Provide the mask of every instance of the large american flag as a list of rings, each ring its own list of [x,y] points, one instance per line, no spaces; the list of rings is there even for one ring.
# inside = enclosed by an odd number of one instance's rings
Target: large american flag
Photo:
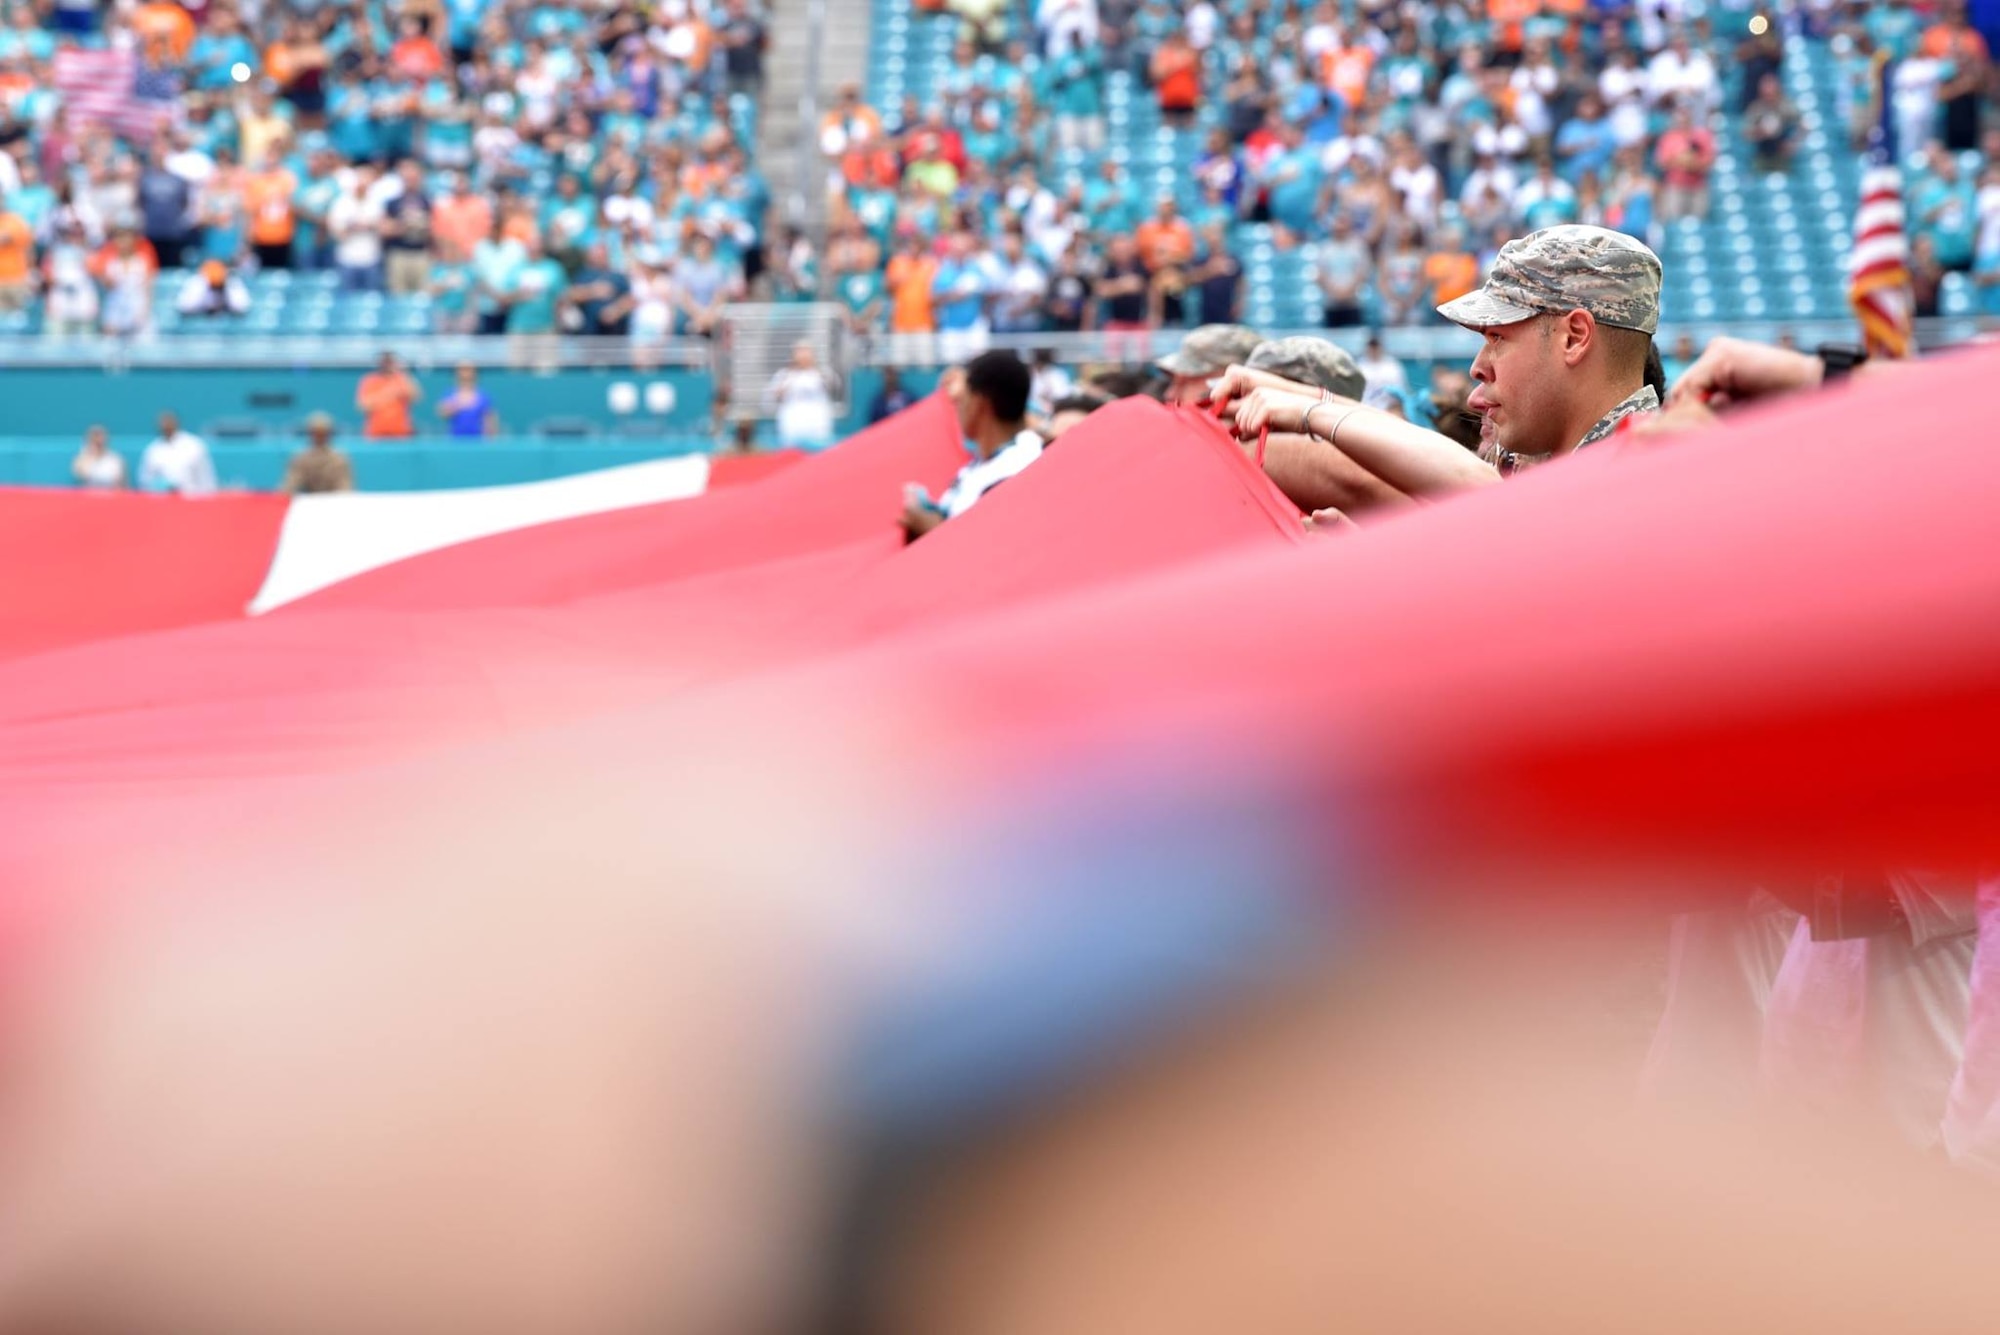
[[[54,63],[54,83],[73,125],[105,125],[132,142],[145,143],[163,126],[171,122],[176,113],[172,83],[144,77],[138,54],[127,50],[69,47],[57,50]]]
[[[1849,265],[1849,300],[1861,326],[1864,342],[1871,356],[1901,358],[1914,354],[1913,314],[1914,310],[1900,166],[1898,160],[1891,92],[1891,62],[1878,56],[1873,83],[1877,107],[1862,180]]]

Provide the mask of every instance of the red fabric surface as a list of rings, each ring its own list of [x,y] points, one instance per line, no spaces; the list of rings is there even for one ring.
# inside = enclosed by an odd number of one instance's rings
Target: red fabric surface
[[[290,604],[271,615],[286,616],[333,609],[430,609],[553,605],[680,577],[801,555],[892,529],[905,482],[919,481],[936,491],[965,460],[951,406],[935,394],[898,416],[796,466],[783,467],[754,486],[731,487],[687,500],[580,518],[484,538],[373,571]]]
[[[1369,853],[1402,861],[1654,854],[1936,863],[2000,853],[2000,545],[1991,540],[2000,474],[1979,410],[2000,356],[1989,349],[1777,408],[1660,450],[1580,456],[1517,481],[1351,532],[1302,541],[1268,485],[1208,423],[1143,404],[1104,413],[966,516],[905,552],[885,530],[907,478],[939,484],[956,461],[936,404],[754,487],[677,506],[675,517],[597,516],[489,541],[499,579],[450,551],[371,576],[376,607],[296,609],[257,622],[132,641],[124,662],[79,651],[0,669],[0,700],[33,700],[0,729],[0,820],[29,833],[4,852],[17,898],[94,855],[77,820],[134,832],[237,818],[243,795],[434,742],[601,714],[624,726],[579,727],[580,744],[654,755],[677,728],[742,726],[746,737],[840,725],[924,740],[899,762],[941,808],[962,812],[1135,749],[1196,777],[1251,763],[1364,840]]]
[[[227,495],[195,500],[129,493],[106,494],[0,487],[0,567],[9,573],[0,582],[0,659],[102,638],[240,617],[265,576],[288,500],[270,495]]]

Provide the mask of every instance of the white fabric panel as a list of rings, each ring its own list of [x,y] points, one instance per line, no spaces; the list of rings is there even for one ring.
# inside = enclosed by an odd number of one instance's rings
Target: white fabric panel
[[[338,493],[295,497],[289,506],[266,580],[248,610],[254,616],[375,568],[485,536],[563,519],[700,495],[707,487],[710,461],[704,455],[689,455],[526,484],[429,492]]]

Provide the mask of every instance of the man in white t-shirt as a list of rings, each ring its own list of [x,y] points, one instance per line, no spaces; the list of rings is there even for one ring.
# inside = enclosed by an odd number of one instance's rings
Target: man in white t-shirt
[[[901,522],[909,541],[917,540],[951,518],[964,514],[997,486],[1020,473],[1041,456],[1043,440],[1025,425],[1032,380],[1030,369],[1010,350],[993,350],[975,357],[961,369],[948,372],[945,387],[955,406],[963,436],[974,457],[960,472],[941,497],[933,501],[917,483],[906,489],[906,503]]]
[[[158,423],[159,435],[144,449],[138,474],[138,484],[143,490],[170,491],[185,497],[212,495],[218,488],[215,471],[206,445],[198,436],[181,429],[176,413],[170,411],[161,413]]]
[[[344,189],[328,211],[328,227],[334,238],[334,257],[343,291],[381,291],[385,287],[382,236],[386,218],[385,204],[377,188],[377,169],[368,163],[355,167]]]
[[[1693,102],[1703,108],[1713,108],[1720,99],[1720,88],[1717,72],[1707,53],[1692,48],[1685,31],[1676,31],[1666,47],[1653,58],[1648,67],[1648,99],[1656,106]]]

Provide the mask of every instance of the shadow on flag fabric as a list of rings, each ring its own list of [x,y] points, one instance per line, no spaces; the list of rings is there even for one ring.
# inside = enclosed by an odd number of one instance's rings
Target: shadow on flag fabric
[[[1873,74],[1875,109],[1853,233],[1853,245],[1849,261],[1849,300],[1861,327],[1864,343],[1872,358],[1905,358],[1914,354],[1913,314],[1914,310],[1902,182],[1893,103],[1893,61],[1878,54]]]

